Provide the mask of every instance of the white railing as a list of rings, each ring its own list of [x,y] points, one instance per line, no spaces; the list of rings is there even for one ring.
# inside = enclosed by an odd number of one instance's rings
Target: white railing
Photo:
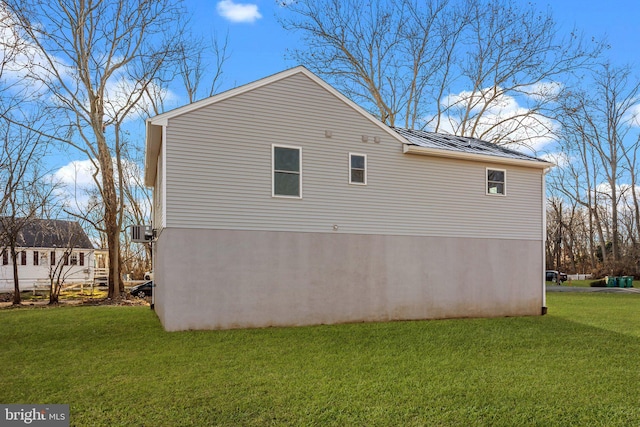
[[[108,268],[94,268],[94,277],[108,277]]]

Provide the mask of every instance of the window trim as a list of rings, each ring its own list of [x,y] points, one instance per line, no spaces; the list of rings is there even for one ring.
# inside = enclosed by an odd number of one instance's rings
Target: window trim
[[[490,167],[486,167],[485,176],[485,189],[486,195],[493,196],[500,196],[505,197],[507,194],[507,170],[498,168]],[[502,181],[503,187],[503,193],[491,193],[489,190],[489,171],[503,172],[504,176],[504,180]],[[499,183],[499,181],[490,181],[492,182]]]
[[[272,198],[298,199],[302,199],[302,183],[303,179],[302,162],[302,147],[298,146],[294,146],[282,144],[271,144],[271,164]],[[275,194],[275,178],[276,174],[275,165],[275,148],[295,149],[299,151],[299,171],[298,169],[299,181],[298,196],[285,195]]]
[[[349,184],[355,185],[366,186],[367,184],[367,168],[368,170],[367,156],[366,154],[356,153],[351,153],[350,151],[349,156],[349,165],[348,163],[349,169],[348,168],[349,176]],[[354,168],[352,166],[352,156],[364,157],[364,170],[363,168],[364,176],[364,182],[356,182],[352,181],[352,172]]]

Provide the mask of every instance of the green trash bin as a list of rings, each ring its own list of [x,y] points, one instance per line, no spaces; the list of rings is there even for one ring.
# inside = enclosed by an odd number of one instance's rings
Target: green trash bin
[[[606,287],[617,287],[617,278],[613,276],[607,276],[606,279]]]
[[[623,277],[624,281],[624,286],[625,288],[629,288],[633,287],[633,276],[625,276]]]

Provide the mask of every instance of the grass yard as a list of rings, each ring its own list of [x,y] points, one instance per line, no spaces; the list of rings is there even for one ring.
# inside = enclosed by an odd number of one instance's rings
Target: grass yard
[[[228,426],[298,425],[371,426],[531,426],[640,426],[640,295],[552,293],[548,295],[549,314],[541,317],[426,321],[249,330],[165,333],[149,307],[73,307],[0,310],[1,403],[70,403],[72,425],[141,426],[223,425]]]

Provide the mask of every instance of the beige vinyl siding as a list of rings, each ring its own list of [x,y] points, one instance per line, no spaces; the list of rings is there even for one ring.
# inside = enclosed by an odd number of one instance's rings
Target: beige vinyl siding
[[[303,75],[298,74],[169,120],[166,135],[166,226],[173,227],[243,230],[329,232],[348,233],[522,239],[540,240],[542,236],[542,174],[540,170],[415,155],[402,153],[402,145],[357,112]],[[271,144],[302,147],[302,199],[273,198],[271,190]],[[489,165],[506,170],[507,197],[486,196],[486,169]],[[367,155],[367,186],[349,185],[349,152]],[[333,133],[331,138],[325,137],[325,130]],[[362,142],[362,135],[368,136],[369,142]],[[381,142],[376,144],[373,137],[379,137]]]

